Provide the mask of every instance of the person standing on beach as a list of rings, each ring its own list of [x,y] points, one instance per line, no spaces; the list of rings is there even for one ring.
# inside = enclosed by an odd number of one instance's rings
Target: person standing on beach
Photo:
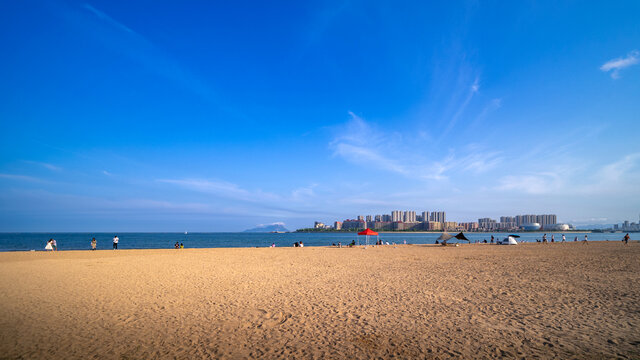
[[[97,246],[97,242],[95,238],[96,237],[92,238],[91,242],[91,246],[92,250],[96,250]]]
[[[626,246],[627,244],[628,246],[628,243],[630,239],[629,233],[628,233],[624,236],[623,240]]]
[[[57,251],[57,243],[55,239],[51,239],[51,243],[52,245],[53,251]]]
[[[555,238],[553,233],[551,239],[551,243],[554,243],[555,242]]]
[[[53,248],[52,243],[53,239],[49,239],[47,242],[46,247],[45,245],[45,250],[49,250],[53,251]]]
[[[117,235],[115,235],[113,239],[113,249],[116,250],[118,249],[118,245],[119,239]]]
[[[588,244],[588,236],[589,235],[585,234],[583,242],[583,244]]]
[[[562,236],[562,241],[560,242],[565,243],[566,241],[566,237],[564,233]]]
[[[542,240],[543,238],[542,243],[545,244],[547,243],[547,236],[548,235],[544,234]]]

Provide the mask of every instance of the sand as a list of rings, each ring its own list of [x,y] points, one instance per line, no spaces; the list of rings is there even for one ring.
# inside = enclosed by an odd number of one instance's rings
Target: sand
[[[0,358],[76,359],[219,358],[501,358],[598,358],[607,357],[640,358],[640,244],[592,243],[587,246],[579,243],[545,245],[535,244],[512,246],[469,245],[453,247],[407,245],[361,248],[308,248],[142,250],[0,253]]]

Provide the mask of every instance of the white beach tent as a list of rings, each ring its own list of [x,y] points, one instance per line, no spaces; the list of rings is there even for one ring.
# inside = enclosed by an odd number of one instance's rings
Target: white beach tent
[[[516,238],[517,238],[521,237],[517,235],[509,235],[509,236],[500,242],[499,244],[506,245],[516,245],[518,244],[516,240]]]

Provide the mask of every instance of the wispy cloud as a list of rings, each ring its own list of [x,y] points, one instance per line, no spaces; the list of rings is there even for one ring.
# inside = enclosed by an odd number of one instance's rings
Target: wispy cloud
[[[433,144],[425,144],[411,134],[389,133],[376,129],[360,117],[350,112],[351,120],[337,130],[337,136],[328,144],[334,156],[338,156],[352,163],[363,166],[370,167],[399,174],[408,178],[426,180],[447,180],[449,171],[462,172],[481,173],[491,169],[501,162],[502,158],[499,151],[488,151],[480,145],[472,144],[458,147],[449,151],[444,157],[438,158],[434,149],[438,147]]]
[[[42,167],[43,167],[49,170],[58,172],[62,170],[62,168],[58,166],[48,163],[35,161],[25,160],[24,162],[29,164],[36,165]]]
[[[560,186],[560,178],[557,173],[549,172],[543,172],[543,173],[520,175],[508,175],[501,178],[500,183],[496,188],[497,190],[504,191],[513,191],[537,195],[552,193],[558,190]]]
[[[252,201],[268,199],[273,200],[279,198],[275,195],[258,191],[251,192],[242,188],[236,184],[224,181],[220,181],[200,179],[157,179],[158,182],[176,185],[191,190],[227,198],[229,198],[246,201]]]
[[[473,98],[475,94],[477,94],[479,90],[479,80],[477,76],[472,85],[468,88],[468,92],[466,97],[462,103],[458,107],[456,111],[449,121],[447,125],[444,130],[440,134],[440,136],[437,141],[436,145],[442,141],[447,138],[447,137],[451,131],[457,124],[469,105]]]
[[[313,184],[311,185],[306,187],[302,187],[295,189],[291,192],[291,199],[294,201],[303,201],[308,200],[315,197],[316,195],[314,188],[317,187],[317,184]]]
[[[633,153],[625,156],[621,159],[605,166],[600,170],[599,175],[602,179],[609,181],[616,182],[626,178],[626,176],[635,169],[636,171],[639,167],[640,157],[640,153]]]
[[[106,46],[128,57],[158,75],[190,91],[235,117],[243,117],[236,109],[231,109],[218,99],[219,97],[212,87],[198,76],[181,64],[142,34],[105,12],[87,3],[80,5],[80,10],[76,7],[62,7],[61,14],[65,19],[88,34],[92,34],[100,42]]]
[[[107,22],[113,26],[119,29],[134,34],[132,33],[136,33],[131,29],[125,25],[118,21],[117,21],[108,15],[101,11],[88,4],[84,3],[86,4],[83,4],[83,8],[84,8],[92,13],[101,19]]]
[[[268,226],[277,225],[285,227],[287,225],[283,222],[271,222],[273,223],[263,224],[257,224],[256,227],[264,227]]]
[[[630,196],[640,194],[640,188],[637,187],[637,183],[640,179],[640,153],[632,153],[624,156],[620,159],[611,163],[589,167],[551,166],[548,162],[549,170],[545,171],[508,175],[501,178],[499,184],[495,189],[499,191],[510,191],[536,195],[548,194],[559,195],[584,195],[599,196],[609,194],[626,194]]]
[[[113,176],[113,174],[105,170],[103,170],[102,173],[103,174],[107,176]]]
[[[607,72],[611,71],[611,76],[614,80],[620,77],[619,72],[623,69],[639,63],[640,61],[640,52],[637,50],[632,50],[626,57],[613,59],[608,61],[601,66],[600,70]]]
[[[45,181],[39,178],[34,177],[26,175],[0,173],[0,179],[5,179],[18,181],[25,182],[33,182],[40,183],[45,182]]]
[[[398,134],[388,134],[384,136],[381,131],[377,130],[361,118],[352,112],[348,112],[351,119],[337,130],[336,137],[330,142],[329,146],[333,151],[334,156],[339,156],[352,163],[369,166],[402,174],[407,174],[407,169],[396,159],[387,154],[392,151],[394,136],[398,136]]]

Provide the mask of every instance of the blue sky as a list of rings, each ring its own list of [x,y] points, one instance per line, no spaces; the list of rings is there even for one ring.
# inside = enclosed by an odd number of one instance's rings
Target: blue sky
[[[498,1],[404,2],[339,1],[268,2],[44,1],[0,1],[0,231],[238,231],[260,224],[283,222],[290,229],[362,215],[388,213],[392,210],[446,210],[450,220],[465,221],[528,213],[556,213],[560,221],[578,224],[636,221],[640,208],[640,2],[634,1],[600,2]]]

